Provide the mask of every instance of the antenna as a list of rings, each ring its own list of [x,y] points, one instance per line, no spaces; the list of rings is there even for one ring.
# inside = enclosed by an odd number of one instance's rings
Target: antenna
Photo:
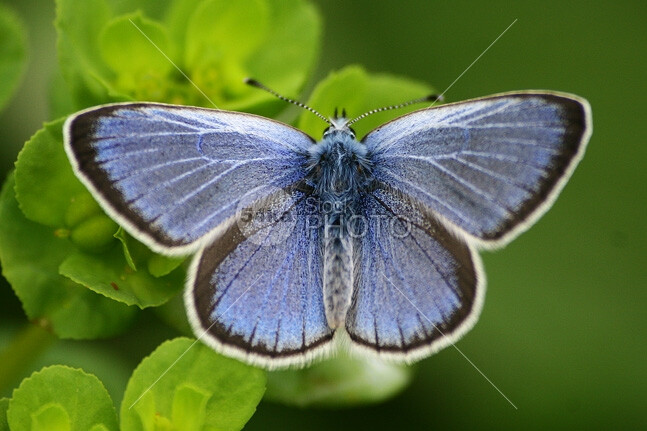
[[[256,87],[265,91],[286,102],[294,104],[300,107],[309,111],[317,116],[327,123],[332,126],[332,123],[325,117],[317,111],[301,102],[296,101],[288,98],[281,95],[254,79],[250,78],[245,78],[244,81],[247,84],[251,86]]]
[[[414,104],[432,101],[434,103],[438,101],[443,101],[443,96],[436,94],[432,94],[427,96],[415,99],[401,104],[388,106],[371,110],[347,122],[345,126],[349,126],[354,123],[368,116],[376,113],[385,111],[389,110],[398,109]]]

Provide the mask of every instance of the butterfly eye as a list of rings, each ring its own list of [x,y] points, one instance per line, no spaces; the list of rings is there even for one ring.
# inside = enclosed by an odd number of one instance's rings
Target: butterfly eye
[[[356,134],[355,130],[352,128],[350,127],[348,128],[351,133],[352,137],[355,138]]]

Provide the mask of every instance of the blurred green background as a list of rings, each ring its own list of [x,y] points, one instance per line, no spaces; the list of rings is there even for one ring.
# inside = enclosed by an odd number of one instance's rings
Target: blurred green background
[[[445,95],[449,102],[505,91],[524,89],[552,89],[575,93],[588,99],[593,107],[594,133],[584,159],[553,208],[534,227],[503,250],[482,254],[489,282],[484,311],[478,325],[456,345],[516,406],[517,410],[457,351],[451,347],[420,363],[413,383],[405,392],[385,404],[336,411],[299,409],[263,402],[245,429],[249,430],[457,429],[647,429],[647,223],[647,90],[647,5],[640,1],[533,1],[441,2],[418,0],[392,2],[369,0],[315,0],[325,20],[322,57],[312,83],[347,64],[358,63],[373,72],[388,72],[422,80],[444,91],[516,18],[517,22]],[[56,65],[53,1],[25,0],[11,3],[28,25],[31,52],[27,74],[9,106],[0,115],[0,170],[4,179],[24,141],[47,120],[47,87]],[[3,327],[24,323],[19,304],[3,280],[0,295]],[[82,355],[81,343],[65,342],[67,351]],[[120,380],[129,374],[130,364],[114,371]],[[93,348],[110,350],[108,344],[87,343]],[[98,366],[111,371],[108,362]]]

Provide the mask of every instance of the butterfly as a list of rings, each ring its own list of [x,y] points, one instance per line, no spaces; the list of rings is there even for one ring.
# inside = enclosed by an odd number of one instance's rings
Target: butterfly
[[[156,103],[117,103],[90,108],[70,116],[64,126],[64,146],[75,173],[111,217],[152,250],[167,255],[193,255],[184,294],[187,314],[196,336],[218,352],[267,369],[304,365],[333,353],[343,345],[352,352],[367,353],[394,361],[413,362],[455,342],[475,324],[484,302],[485,279],[477,249],[501,247],[530,226],[550,207],[583,155],[592,130],[590,105],[578,96],[555,92],[526,91],[506,93],[418,110],[381,125],[359,140],[351,126],[355,120],[334,116],[327,127],[319,141],[286,124],[252,114]]]

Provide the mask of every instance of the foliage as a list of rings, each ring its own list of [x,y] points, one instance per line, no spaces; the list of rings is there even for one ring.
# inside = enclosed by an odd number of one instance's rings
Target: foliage
[[[208,348],[187,338],[179,338],[163,343],[137,367],[130,379],[122,402],[119,428],[114,404],[100,380],[93,375],[62,365],[47,367],[25,379],[13,393],[11,400],[2,402],[0,406],[6,413],[7,422],[11,430],[55,431],[164,430],[240,430],[253,413],[264,392],[265,376],[261,371],[216,354]]]
[[[252,76],[287,95],[298,94],[312,70],[319,51],[320,19],[315,9],[304,0],[248,0],[237,2],[218,0],[178,0],[161,9],[158,4],[140,0],[131,3],[126,11],[123,1],[91,0],[58,0],[56,21],[58,58],[62,80],[53,80],[52,110],[59,118],[47,123],[28,140],[16,161],[15,172],[7,178],[0,195],[0,257],[3,273],[21,302],[27,317],[52,331],[58,338],[91,339],[115,336],[131,328],[141,309],[153,308],[181,333],[186,332],[186,320],[177,316],[179,296],[185,277],[186,260],[157,255],[129,235],[107,216],[74,175],[63,149],[62,125],[66,114],[89,106],[125,100],[143,100],[218,107],[275,116],[286,104],[263,92],[243,85],[243,77]],[[251,416],[265,389],[266,373],[220,356],[200,344],[182,337],[162,344],[133,373],[123,398],[119,419],[122,430],[185,429],[240,429]],[[117,429],[117,418],[112,400],[97,377],[62,365],[44,368],[23,381],[10,400],[0,400],[0,408],[12,429],[87,429],[95,431]],[[341,357],[303,370],[269,373],[268,399],[296,405],[348,405],[379,401],[399,392],[410,380],[410,368]],[[372,75],[353,65],[331,74],[315,87],[309,104],[329,116],[336,106],[345,107],[352,117],[374,108],[429,94],[432,89],[423,84],[387,75]],[[317,139],[325,124],[304,110],[296,124]],[[359,136],[402,111],[378,113],[356,124]],[[21,49],[15,48],[14,71],[20,71]],[[3,12],[0,8],[0,33],[3,29]],[[0,105],[3,101],[4,87],[0,87]]]
[[[229,2],[222,0],[181,0],[170,3],[158,19],[148,18],[138,7],[146,6],[142,0],[129,2],[131,10],[124,13],[115,12],[108,0],[86,0],[81,8],[79,0],[57,0],[56,26],[58,33],[57,45],[60,67],[69,90],[70,104],[75,110],[112,101],[141,100],[242,110],[270,115],[284,106],[273,97],[245,86],[242,80],[248,76],[262,76],[266,83],[289,93],[296,93],[303,85],[319,52],[320,20],[314,8],[305,1],[297,0],[282,1],[252,0]]]

